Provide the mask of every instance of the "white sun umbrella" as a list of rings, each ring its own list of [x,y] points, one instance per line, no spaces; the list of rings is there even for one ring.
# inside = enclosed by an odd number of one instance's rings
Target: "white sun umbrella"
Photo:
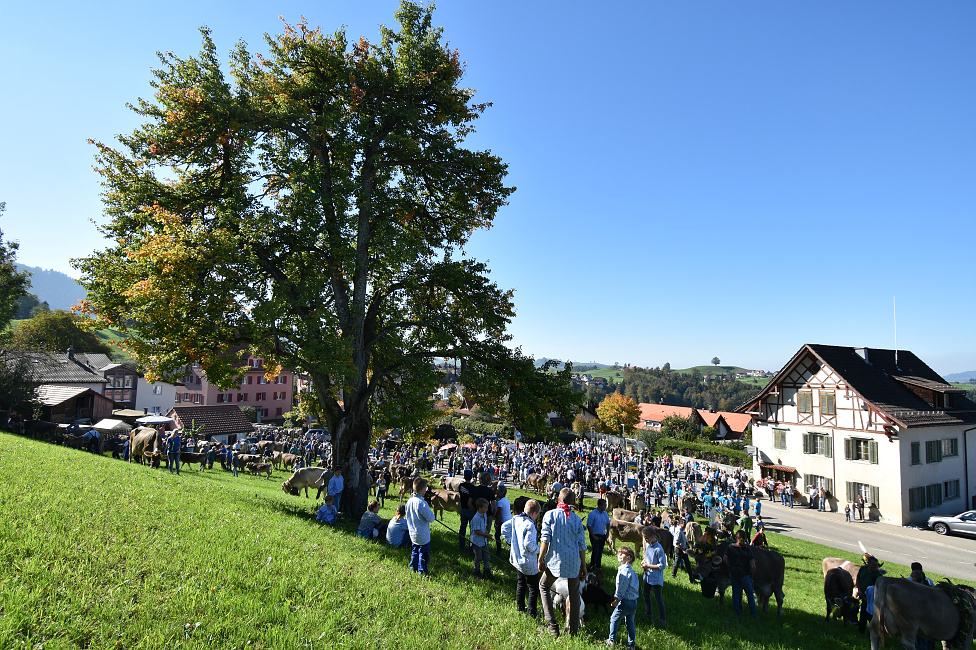
[[[161,424],[166,424],[174,422],[174,419],[169,417],[158,415],[150,415],[135,419],[138,424],[152,425]]]

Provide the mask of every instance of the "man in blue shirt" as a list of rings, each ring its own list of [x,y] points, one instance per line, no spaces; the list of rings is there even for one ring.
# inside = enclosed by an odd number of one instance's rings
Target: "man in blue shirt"
[[[561,633],[552,598],[552,587],[558,578],[567,578],[570,609],[569,634],[574,637],[578,632],[580,620],[580,581],[587,576],[586,557],[586,542],[581,519],[570,509],[575,503],[575,495],[569,487],[560,490],[558,507],[547,512],[543,519],[540,538],[539,567],[541,575],[540,590],[547,631],[556,638]]]
[[[592,549],[589,567],[591,569],[602,567],[602,559],[604,547],[606,542],[610,523],[610,517],[606,510],[606,499],[599,499],[597,505],[597,510],[591,511],[587,517],[586,526],[589,536]]]

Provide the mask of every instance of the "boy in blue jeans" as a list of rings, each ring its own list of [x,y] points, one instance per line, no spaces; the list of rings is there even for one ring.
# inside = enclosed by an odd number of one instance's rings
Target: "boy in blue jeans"
[[[609,646],[614,645],[621,620],[624,618],[628,634],[627,647],[635,648],[636,640],[636,629],[635,620],[639,594],[639,578],[632,565],[635,559],[635,552],[630,547],[621,547],[617,553],[617,558],[620,564],[616,580],[616,589],[613,601],[611,605],[615,608],[611,617],[609,637],[605,643]]]
[[[430,523],[435,520],[435,516],[424,498],[428,485],[427,480],[423,478],[416,478],[413,484],[414,493],[406,504],[406,518],[409,536],[412,544],[410,566],[413,571],[426,575],[430,575],[428,566],[430,551]]]
[[[488,530],[487,512],[490,504],[485,498],[478,498],[475,503],[477,510],[470,523],[470,540],[474,554],[474,575],[480,578],[491,579],[493,576],[490,569],[490,559],[488,545],[492,535]],[[484,574],[480,569],[483,562]]]

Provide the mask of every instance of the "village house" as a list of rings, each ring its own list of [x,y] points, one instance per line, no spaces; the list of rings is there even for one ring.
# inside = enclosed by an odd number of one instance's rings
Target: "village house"
[[[640,417],[637,428],[642,429],[660,429],[665,419],[670,416],[675,415],[685,419],[694,416],[699,433],[706,427],[712,427],[716,429],[716,439],[720,441],[740,440],[749,433],[752,425],[752,417],[745,414],[660,404],[639,403]]]
[[[246,368],[240,386],[225,390],[217,387],[210,383],[203,369],[197,364],[187,369],[187,373],[181,380],[183,385],[176,393],[175,405],[180,406],[205,406],[227,404],[255,407],[261,419],[278,419],[292,409],[295,392],[295,376],[292,371],[283,369],[274,377],[269,380],[266,376],[269,369],[265,366],[263,358],[247,355],[241,359]]]
[[[954,514],[976,506],[972,493],[976,477],[970,465],[969,443],[976,428],[976,404],[967,398],[964,390],[953,387],[910,351],[805,344],[757,396],[736,410],[753,416],[752,440],[756,450],[754,474],[786,479],[802,492],[809,485],[823,487],[829,494],[830,509],[837,510],[861,496],[867,505],[866,514],[872,519],[899,525],[924,523],[931,514]]]

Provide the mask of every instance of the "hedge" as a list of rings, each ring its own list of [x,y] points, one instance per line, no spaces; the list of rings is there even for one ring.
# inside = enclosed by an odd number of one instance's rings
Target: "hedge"
[[[745,467],[751,462],[752,457],[744,451],[729,448],[723,445],[711,444],[694,441],[686,441],[667,438],[663,438],[657,441],[657,446],[660,452],[668,451],[682,455],[693,457],[710,462],[720,463],[740,467]]]

